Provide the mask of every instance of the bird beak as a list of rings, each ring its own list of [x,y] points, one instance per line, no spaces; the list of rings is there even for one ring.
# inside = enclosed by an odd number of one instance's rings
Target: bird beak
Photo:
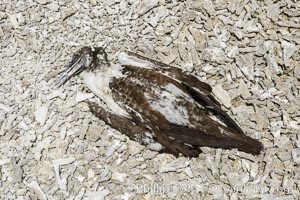
[[[76,53],[73,57],[71,62],[68,66],[67,68],[57,80],[53,83],[51,87],[52,89],[56,89],[65,83],[72,77],[79,74],[80,73],[86,68],[91,65],[93,59],[92,56],[92,50],[88,47],[84,47]]]

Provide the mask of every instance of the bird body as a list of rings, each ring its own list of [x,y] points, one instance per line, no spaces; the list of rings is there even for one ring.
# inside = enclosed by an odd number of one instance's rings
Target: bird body
[[[206,146],[210,147],[231,148],[235,148],[256,155],[262,150],[262,144],[258,141],[246,136],[239,126],[221,109],[221,105],[215,99],[211,93],[212,88],[192,74],[186,73],[179,69],[133,53],[127,52],[120,53],[118,57],[118,63],[107,66],[101,66],[96,55],[102,49],[93,51],[87,47],[84,48],[75,57],[76,61],[72,60],[70,68],[77,68],[77,72],[86,71],[82,73],[83,79],[87,87],[103,101],[106,106],[105,109],[93,102],[88,102],[91,112],[114,128],[122,132],[142,144],[153,150],[171,153],[177,156],[181,154],[190,157],[197,157],[201,151],[199,147]],[[67,80],[72,74],[65,72],[61,79]],[[77,63],[86,62],[87,65],[76,66]],[[91,66],[91,70],[83,70]],[[91,63],[89,58],[94,58]]]

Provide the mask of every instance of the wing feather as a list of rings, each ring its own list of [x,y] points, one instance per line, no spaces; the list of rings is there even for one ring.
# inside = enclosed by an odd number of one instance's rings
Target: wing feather
[[[114,97],[117,102],[122,102],[140,114],[144,119],[143,123],[150,127],[154,135],[154,139],[165,147],[165,151],[172,153],[177,156],[181,153],[187,156],[193,157],[200,152],[199,147],[204,146],[226,148],[237,148],[248,153],[257,154],[261,151],[262,147],[261,143],[245,135],[236,123],[223,111],[217,102],[209,92],[209,90],[199,91],[199,87],[195,89],[187,83],[158,72],[150,68],[146,68],[133,66],[124,66],[123,71],[126,77],[113,79],[110,85]]]

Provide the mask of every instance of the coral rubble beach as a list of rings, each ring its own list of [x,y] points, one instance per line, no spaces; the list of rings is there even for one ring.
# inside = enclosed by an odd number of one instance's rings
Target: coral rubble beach
[[[0,6],[0,199],[176,199],[282,199],[300,199],[300,134],[299,130],[300,116],[299,110],[300,106],[300,3],[296,0],[281,1],[231,0],[204,1],[140,0],[118,0],[60,1],[42,0],[32,1],[2,0]],[[190,159],[183,157],[176,158],[169,154],[158,154],[131,140],[123,134],[111,128],[90,113],[85,99],[98,99],[88,91],[79,78],[74,78],[61,88],[51,92],[50,86],[69,61],[74,52],[84,46],[105,46],[111,62],[116,61],[116,56],[120,51],[129,50],[183,69],[187,71],[195,71],[201,79],[213,87],[213,93],[230,116],[239,124],[246,134],[261,141],[266,149],[258,157],[235,150],[225,150],[209,148],[202,148],[203,153],[197,158]]]

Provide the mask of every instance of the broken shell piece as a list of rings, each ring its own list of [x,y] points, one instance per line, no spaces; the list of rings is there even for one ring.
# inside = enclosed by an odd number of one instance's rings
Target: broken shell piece
[[[224,90],[221,84],[217,84],[219,85],[214,86],[212,91],[213,93],[221,102],[226,108],[230,108],[231,106],[231,98],[227,92],[227,91]]]
[[[65,190],[67,189],[67,180],[65,178],[61,178],[60,173],[60,166],[67,165],[72,163],[76,160],[75,159],[74,157],[71,157],[67,158],[63,158],[57,159],[52,161],[56,177],[57,184],[59,185],[60,189]]]
[[[35,119],[40,125],[44,125],[47,119],[48,109],[49,108],[45,105],[43,105],[34,112],[35,118]]]

